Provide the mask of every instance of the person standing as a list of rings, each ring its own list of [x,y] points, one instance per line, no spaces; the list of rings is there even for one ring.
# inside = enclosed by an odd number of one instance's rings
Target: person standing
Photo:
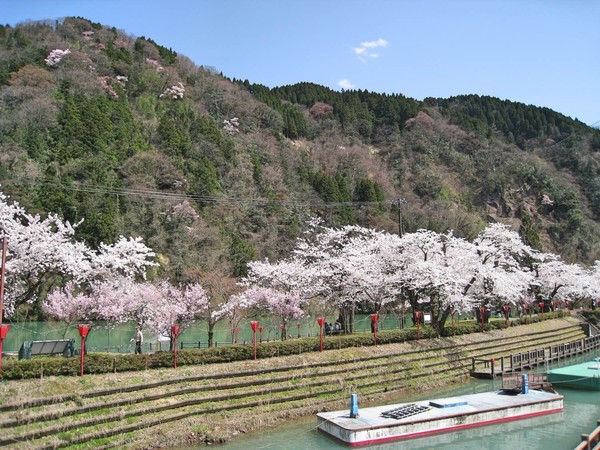
[[[134,338],[131,339],[131,341],[135,341],[135,354],[142,354],[143,334],[141,330],[141,326],[137,325],[139,326],[136,326],[136,332]]]

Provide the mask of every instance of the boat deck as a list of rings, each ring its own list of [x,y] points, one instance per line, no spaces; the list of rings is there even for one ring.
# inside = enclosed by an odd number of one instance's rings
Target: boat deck
[[[563,410],[563,396],[553,392],[531,390],[526,394],[508,394],[502,391],[490,392],[409,403],[381,406],[359,409],[357,418],[350,417],[349,411],[324,412],[317,415],[318,429],[336,439],[350,446],[361,446],[397,440],[415,438],[437,433],[442,433],[558,412]]]
[[[549,370],[547,373],[549,381],[559,387],[569,387],[579,389],[596,390],[600,390],[600,359],[590,361],[557,369]]]

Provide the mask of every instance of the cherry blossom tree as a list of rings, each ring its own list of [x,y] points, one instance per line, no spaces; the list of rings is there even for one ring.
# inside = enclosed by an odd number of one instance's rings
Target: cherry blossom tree
[[[212,347],[214,343],[214,329],[216,325],[224,316],[219,313],[231,296],[239,292],[240,288],[235,279],[213,272],[214,273],[205,273],[201,275],[202,284],[205,288],[208,299],[206,306],[203,310],[199,312],[198,316],[200,320],[204,320],[208,326],[208,347]]]
[[[559,294],[565,298],[580,298],[593,297],[598,291],[598,278],[593,277],[593,270],[588,270],[577,264],[567,264],[557,259],[550,259],[536,265],[535,269],[536,277],[532,283],[539,300],[544,301],[548,307],[551,303]]]
[[[169,336],[171,340],[171,350],[174,337],[171,332],[171,325],[178,323],[181,332],[190,326],[195,320],[197,315],[207,307],[208,299],[205,291],[199,283],[193,283],[181,288],[173,285],[166,281],[163,281],[157,285],[149,283],[138,283],[136,292],[137,304],[131,318],[141,324],[155,334]]]
[[[236,330],[244,317],[246,311],[254,307],[255,305],[255,299],[245,295],[245,292],[241,292],[229,297],[226,302],[218,311],[212,312],[215,320],[227,319],[231,330],[232,342],[235,342]]]
[[[76,284],[70,280],[64,287],[57,287],[51,292],[48,295],[42,304],[42,308],[49,316],[65,323],[66,326],[63,335],[64,338],[70,326],[80,321],[90,319],[90,307],[92,303],[90,297],[83,293],[78,291]]]
[[[104,321],[111,325],[133,321],[137,322],[150,332],[157,335],[168,335],[172,341],[171,324],[178,323],[181,331],[189,327],[206,308],[208,301],[205,289],[198,283],[191,283],[181,289],[165,281],[158,284],[146,282],[134,282],[130,279],[122,277],[114,280],[106,280],[91,284],[91,294],[78,293],[75,285],[71,281],[63,288],[55,288],[43,303],[44,310],[51,316],[70,324],[80,320]]]
[[[272,263],[267,261],[249,263],[248,277],[242,281],[248,286],[268,288],[284,293],[293,293],[304,299],[319,297],[336,306],[349,320],[351,332],[353,312],[357,304],[368,305],[376,312],[384,306],[397,307],[401,310],[424,310],[431,313],[433,326],[441,332],[451,311],[469,311],[482,305],[489,309],[507,304],[520,305],[531,286],[541,285],[546,278],[539,276],[547,272],[549,278],[564,279],[567,273],[551,275],[552,261],[556,260],[555,256],[541,253],[524,244],[517,233],[503,224],[491,224],[472,242],[456,237],[450,232],[444,234],[423,230],[399,236],[355,226],[328,228],[316,219],[309,223],[307,232],[298,242],[291,258]],[[594,292],[592,285],[582,268],[569,265],[569,270],[578,274],[564,291],[578,295]]]
[[[52,67],[57,66],[64,57],[71,53],[72,52],[68,49],[64,50],[60,49],[53,49],[49,54],[45,60],[44,60],[47,66]]]
[[[28,214],[17,202],[9,202],[8,197],[0,191],[0,236],[8,238],[8,246],[6,268],[6,292],[5,311],[7,316],[11,316],[20,305],[38,302],[46,291],[51,290],[53,286],[71,280],[80,286],[102,280],[116,277],[137,278],[144,278],[148,268],[157,265],[152,259],[155,254],[137,238],[120,237],[113,245],[101,244],[98,250],[91,249],[84,243],[74,239],[75,230],[80,223],[73,225],[54,214],[50,214],[46,217]]]
[[[298,241],[294,254],[295,258],[300,260],[303,266],[308,267],[313,271],[311,286],[321,295],[336,305],[339,309],[345,331],[353,332],[356,307],[358,303],[367,299],[365,287],[361,282],[361,277],[357,275],[360,270],[364,270],[360,255],[360,247],[365,245],[372,239],[382,233],[378,231],[357,226],[347,226],[339,228],[331,228],[323,226],[319,220],[312,220],[304,237]]]
[[[294,292],[281,292],[270,288],[252,287],[245,291],[243,294],[255,308],[267,310],[265,311],[276,316],[281,320],[282,330],[282,339],[286,339],[286,332],[289,321],[302,318],[305,314],[303,308],[303,301],[299,294]]]

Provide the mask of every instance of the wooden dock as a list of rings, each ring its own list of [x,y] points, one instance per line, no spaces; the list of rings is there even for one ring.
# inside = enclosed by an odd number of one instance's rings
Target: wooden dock
[[[587,434],[582,434],[581,439],[581,443],[573,450],[592,450],[598,448],[600,445],[600,419],[597,422],[597,427],[591,433]]]
[[[507,356],[500,356],[490,359],[472,358],[471,376],[478,378],[485,378],[490,379],[507,374],[529,370],[548,363],[561,360],[586,353],[600,348],[600,334],[580,340],[567,343],[559,344],[544,348],[532,350]]]

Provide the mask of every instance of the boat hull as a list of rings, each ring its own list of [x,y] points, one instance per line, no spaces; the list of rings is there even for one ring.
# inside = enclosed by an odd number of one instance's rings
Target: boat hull
[[[317,426],[320,431],[349,446],[365,446],[399,440],[418,438],[434,434],[450,432],[555,413],[563,411],[563,396],[553,392],[530,390],[527,394],[507,395],[501,391],[467,395],[460,397],[359,409],[358,417],[352,418],[348,411],[325,412],[317,414]],[[381,416],[391,410],[401,410],[408,405],[423,408],[422,412],[402,418],[390,418]],[[439,405],[450,405],[445,407]]]
[[[566,387],[579,389],[600,391],[600,361],[594,360],[594,361],[582,363],[548,371],[547,375],[550,382],[558,387]]]

